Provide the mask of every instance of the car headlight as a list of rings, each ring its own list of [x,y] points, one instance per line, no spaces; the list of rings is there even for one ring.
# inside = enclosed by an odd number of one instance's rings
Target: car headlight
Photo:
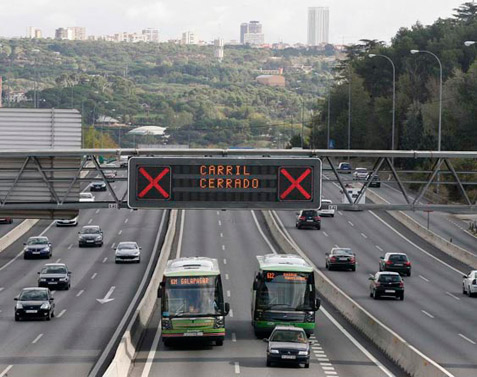
[[[273,349],[271,349],[270,352],[272,354],[279,354],[279,350]]]
[[[172,329],[172,323],[170,319],[164,318],[162,320],[162,328],[165,329]]]
[[[135,256],[139,256],[140,254],[140,252],[139,251],[135,251],[134,254]]]
[[[96,240],[101,240],[102,238],[101,234],[100,236],[99,234],[97,237],[96,235]]]
[[[305,313],[305,322],[315,322],[315,312],[311,311]]]
[[[62,278],[60,278],[59,281],[65,282],[69,279],[66,277]]]
[[[17,309],[23,309],[23,307],[22,303],[18,302],[17,301],[16,308]]]
[[[48,303],[43,303],[40,308],[41,309],[46,309],[46,310],[50,309],[50,304]]]
[[[306,356],[308,355],[308,351],[299,351],[298,354],[300,356]]]
[[[40,281],[42,282],[46,282],[46,279],[45,278],[41,278]]]

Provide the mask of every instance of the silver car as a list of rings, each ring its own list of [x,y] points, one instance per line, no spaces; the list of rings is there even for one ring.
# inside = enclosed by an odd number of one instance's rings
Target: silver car
[[[470,298],[471,297],[477,294],[477,270],[472,270],[468,275],[464,275],[463,278],[463,294],[467,294]]]
[[[120,242],[117,246],[115,252],[115,263],[124,262],[133,262],[140,263],[140,251],[141,249],[136,242]]]

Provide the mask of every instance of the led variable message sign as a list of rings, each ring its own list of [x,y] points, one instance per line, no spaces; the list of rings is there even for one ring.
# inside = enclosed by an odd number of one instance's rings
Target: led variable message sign
[[[129,160],[128,169],[128,205],[132,208],[194,208],[198,209],[221,208],[238,208],[263,209],[267,208],[300,209],[320,208],[321,194],[321,161],[316,158],[235,158],[153,157],[134,157]]]

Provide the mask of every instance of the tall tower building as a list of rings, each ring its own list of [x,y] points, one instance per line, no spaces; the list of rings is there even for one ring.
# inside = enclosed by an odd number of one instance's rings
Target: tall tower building
[[[31,26],[27,28],[27,38],[32,38],[30,39],[37,38],[42,38],[42,30],[35,27],[31,27]]]
[[[260,45],[264,44],[264,35],[262,32],[262,26],[259,21],[250,21],[250,23],[242,23],[240,29],[240,43],[243,44],[256,45]]]
[[[329,7],[308,7],[308,45],[313,46],[329,43]]]
[[[242,23],[240,26],[240,44],[244,44],[244,37],[246,33],[248,33],[249,28],[249,24],[247,23]]]
[[[214,55],[216,59],[220,62],[222,62],[224,55],[224,42],[222,38],[217,38],[219,39],[214,40],[214,47],[215,45],[214,51]]]

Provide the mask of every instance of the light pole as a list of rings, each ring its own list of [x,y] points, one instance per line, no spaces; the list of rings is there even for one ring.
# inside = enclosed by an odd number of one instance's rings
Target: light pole
[[[329,87],[328,96],[328,105],[327,124],[327,149],[331,148],[330,147],[330,125],[331,107],[331,86]]]
[[[421,53],[426,53],[433,56],[438,62],[439,63],[440,73],[439,99],[439,114],[438,135],[438,151],[442,150],[441,149],[441,136],[442,114],[442,89],[443,73],[442,64],[439,58],[433,53],[427,50],[410,50],[411,55],[412,54]]]
[[[395,65],[391,59],[388,56],[380,54],[370,54],[368,55],[370,58],[377,57],[382,57],[386,59],[390,62],[392,66],[393,76],[393,94],[392,115],[392,136],[391,140],[392,148],[390,149],[394,150],[395,146],[395,114],[396,86],[396,74]]]
[[[348,107],[348,150],[350,150],[351,144],[351,78],[352,80],[351,71],[351,67],[350,63],[348,67],[349,75],[349,85],[348,92],[349,96]]]

